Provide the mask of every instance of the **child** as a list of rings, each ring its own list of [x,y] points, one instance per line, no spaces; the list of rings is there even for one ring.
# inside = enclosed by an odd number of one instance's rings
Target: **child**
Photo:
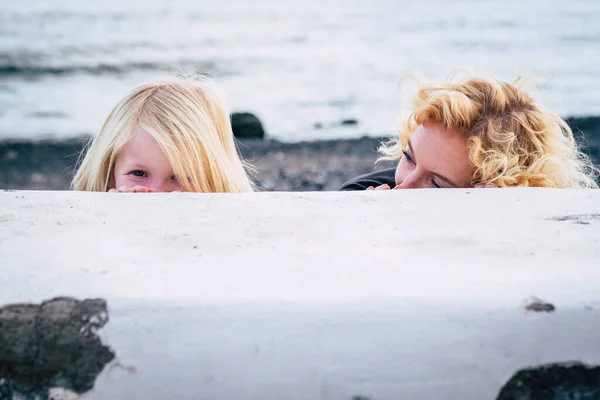
[[[207,79],[197,80],[176,78],[169,80],[146,84],[135,89],[119,102],[109,115],[100,132],[92,141],[72,183],[73,189],[85,191],[138,192],[164,192],[179,191],[202,192],[252,192],[253,186],[236,149],[228,111],[212,84]]]

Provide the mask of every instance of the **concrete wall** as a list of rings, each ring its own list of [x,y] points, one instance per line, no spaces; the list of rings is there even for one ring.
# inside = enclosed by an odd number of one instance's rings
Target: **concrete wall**
[[[4,382],[6,396],[26,392],[44,395],[49,388],[64,387],[71,399],[86,391],[84,399],[442,399],[517,399],[515,390],[545,379],[567,394],[600,390],[600,278],[600,191],[523,189],[458,190],[333,193],[268,193],[244,195],[71,193],[67,192],[0,192],[0,306],[0,335],[22,347],[24,354],[0,348],[0,399]],[[106,355],[106,366],[94,364],[83,384],[76,371],[64,372],[57,363],[45,365],[43,380],[34,361],[49,348],[55,352],[60,341],[63,351],[78,347],[77,364],[87,368],[86,346],[96,346],[89,353]],[[25,345],[13,338],[27,322],[49,321],[44,327],[58,333],[40,339],[38,328]],[[83,332],[82,338],[59,339],[66,332]],[[5,372],[19,363],[21,374]],[[26,357],[28,345],[38,349]],[[576,360],[586,365],[562,364]],[[29,374],[40,379],[27,381]],[[59,296],[71,297],[47,302]]]

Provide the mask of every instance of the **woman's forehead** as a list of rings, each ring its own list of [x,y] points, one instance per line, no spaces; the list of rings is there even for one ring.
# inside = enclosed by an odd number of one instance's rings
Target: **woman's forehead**
[[[474,168],[469,157],[469,149],[467,140],[456,131],[448,129],[437,123],[428,123],[417,127],[417,128],[409,140],[410,146],[413,152],[413,156],[420,167],[426,169],[435,174],[439,174],[447,177],[462,186],[463,182],[471,180]]]

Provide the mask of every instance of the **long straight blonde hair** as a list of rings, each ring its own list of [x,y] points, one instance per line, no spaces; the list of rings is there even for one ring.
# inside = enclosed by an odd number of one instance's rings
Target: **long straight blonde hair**
[[[154,138],[168,159],[183,189],[192,192],[250,192],[255,189],[248,175],[249,166],[243,163],[238,153],[232,130],[229,113],[213,82],[206,78],[172,78],[138,86],[116,105],[107,118],[98,135],[93,138],[72,182],[72,189],[86,191],[107,191],[114,182],[114,166],[120,151],[132,138],[136,129],[142,129]]]

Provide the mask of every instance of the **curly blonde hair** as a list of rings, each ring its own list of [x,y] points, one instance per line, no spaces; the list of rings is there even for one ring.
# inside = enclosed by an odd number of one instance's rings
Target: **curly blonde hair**
[[[413,100],[410,117],[400,130],[399,137],[379,149],[383,160],[396,160],[400,158],[408,140],[418,126],[427,121],[434,121],[466,137],[470,152],[470,159],[475,169],[472,180],[473,186],[516,187],[597,188],[596,178],[599,171],[580,150],[570,128],[564,120],[540,107],[532,96],[522,89],[523,80],[519,79],[513,84],[492,78],[472,77],[454,82],[454,74],[442,85],[420,84]]]

